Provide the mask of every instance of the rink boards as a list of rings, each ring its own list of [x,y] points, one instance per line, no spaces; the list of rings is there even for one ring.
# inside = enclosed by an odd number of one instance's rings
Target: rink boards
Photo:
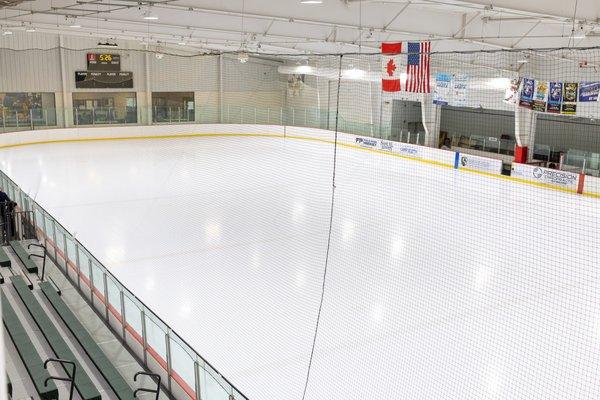
[[[535,166],[513,163],[510,176],[502,175],[502,161],[498,159],[375,138],[335,132],[321,129],[272,125],[218,124],[197,124],[191,125],[132,127],[126,126],[115,127],[73,128],[29,131],[10,133],[0,136],[0,149],[42,144],[129,140],[227,136],[236,137],[265,137],[315,141],[332,144],[337,140],[338,145],[412,160],[445,168],[452,168],[466,172],[481,174],[560,191],[600,198],[600,178]]]

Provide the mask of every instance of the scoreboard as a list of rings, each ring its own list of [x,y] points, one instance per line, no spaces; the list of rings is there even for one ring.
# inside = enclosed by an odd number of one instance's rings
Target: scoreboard
[[[75,88],[133,88],[133,73],[121,71],[120,58],[120,54],[96,53],[87,53],[87,71],[75,71]]]
[[[120,54],[109,54],[91,53],[87,53],[87,71],[108,71],[115,72],[120,71]]]
[[[99,71],[75,71],[75,80],[76,88],[133,88],[133,76],[132,72],[121,72]]]

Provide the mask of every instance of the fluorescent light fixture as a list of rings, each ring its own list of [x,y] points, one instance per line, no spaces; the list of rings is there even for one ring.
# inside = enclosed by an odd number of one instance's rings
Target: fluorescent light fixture
[[[26,32],[31,33],[36,32],[36,29],[33,27],[28,27],[26,30]]]
[[[363,70],[355,68],[350,68],[352,69],[345,70],[343,73],[343,77],[349,79],[359,79],[363,78],[365,73]]]
[[[74,23],[68,26],[71,28],[81,28],[81,25],[77,24],[78,23]]]
[[[321,0],[301,0],[300,3],[303,4],[321,4],[324,2]]]
[[[244,52],[240,52],[239,54],[238,52],[238,59],[240,63],[245,63],[249,60],[249,56],[248,53]]]
[[[158,16],[154,15],[148,8],[142,15],[144,20],[157,20],[159,19]]]
[[[313,70],[313,68],[311,66],[307,65],[301,65],[296,67],[296,73],[299,74],[310,74]]]
[[[178,45],[185,46],[186,44],[186,43],[182,41],[183,42],[178,42]]]
[[[516,62],[519,64],[525,64],[529,62],[529,60],[527,59],[521,59]]]
[[[575,39],[586,39],[587,36],[586,35],[584,32],[578,32],[580,33],[575,33],[573,37]]]
[[[12,35],[13,33],[13,32],[9,30],[6,30],[2,32],[2,35]]]

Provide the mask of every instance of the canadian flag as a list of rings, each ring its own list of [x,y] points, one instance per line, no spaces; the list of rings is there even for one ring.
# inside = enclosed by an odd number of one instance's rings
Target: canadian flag
[[[399,65],[400,58],[400,54],[402,51],[402,42],[398,43],[382,43],[381,47],[382,59],[382,90],[388,92],[395,92],[401,90],[401,73]]]

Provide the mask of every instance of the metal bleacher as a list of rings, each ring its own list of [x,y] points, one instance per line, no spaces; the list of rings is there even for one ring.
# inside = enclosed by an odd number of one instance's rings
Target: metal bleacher
[[[173,398],[160,383],[160,378],[146,370],[134,355],[95,312],[70,282],[46,256],[35,239],[6,229],[6,220],[2,225],[2,244],[0,248],[0,294],[4,334],[7,381],[10,387],[10,398],[101,400],[106,399],[131,400],[137,398],[141,399],[164,400]]]

